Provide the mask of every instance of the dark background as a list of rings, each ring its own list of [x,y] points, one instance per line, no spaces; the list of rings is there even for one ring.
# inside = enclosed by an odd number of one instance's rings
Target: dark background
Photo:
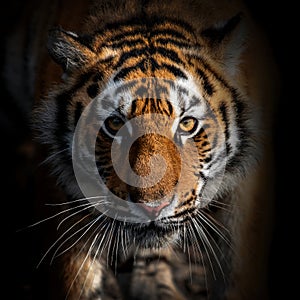
[[[299,196],[296,192],[296,188],[300,185],[299,178],[297,142],[299,135],[296,131],[299,127],[297,122],[300,118],[298,105],[299,97],[297,93],[299,73],[298,69],[299,51],[297,45],[299,38],[296,13],[297,9],[296,2],[287,1],[249,0],[247,2],[255,18],[264,28],[272,46],[281,77],[281,92],[280,99],[276,106],[276,116],[274,130],[274,147],[276,170],[276,197],[275,202],[276,212],[270,259],[269,285],[271,292],[271,299],[294,299],[298,286],[298,269],[299,253],[297,244],[299,235],[297,231],[299,218],[298,209]],[[1,257],[2,273],[5,279],[4,292],[8,291],[10,295],[7,299],[26,300],[33,299],[34,289],[38,290],[43,288],[39,275],[35,267],[40,257],[39,246],[38,242],[43,232],[42,227],[18,231],[36,221],[36,208],[32,200],[35,196],[35,181],[34,176],[35,170],[32,165],[32,150],[30,146],[30,136],[27,116],[14,102],[10,97],[1,78],[0,122],[1,152],[0,158],[1,175],[1,235],[2,239],[1,248],[3,253]],[[5,40],[26,1],[12,0],[5,4],[7,9],[1,8],[1,42]],[[1,66],[3,62],[3,44],[1,44]]]

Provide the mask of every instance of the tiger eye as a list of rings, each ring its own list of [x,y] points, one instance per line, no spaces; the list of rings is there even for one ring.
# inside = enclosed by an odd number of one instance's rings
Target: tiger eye
[[[115,135],[121,128],[124,124],[124,121],[120,118],[116,116],[114,116],[107,118],[105,121],[105,125],[107,130],[113,135]]]
[[[110,119],[109,117],[107,124],[111,130],[117,131],[122,127],[124,123],[123,120],[117,117],[111,117]]]
[[[197,125],[197,120],[195,118],[191,117],[186,117],[180,122],[179,127],[182,132],[189,133],[193,132],[196,129]]]

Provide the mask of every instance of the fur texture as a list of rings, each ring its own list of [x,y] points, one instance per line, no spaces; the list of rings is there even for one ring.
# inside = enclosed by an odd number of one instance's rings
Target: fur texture
[[[53,299],[214,299],[267,299],[266,273],[270,231],[272,223],[272,161],[270,129],[272,124],[272,102],[275,98],[275,73],[270,52],[259,29],[254,25],[244,4],[239,1],[149,1],[111,1],[79,2],[74,5],[66,1],[43,1],[32,20],[40,34],[33,37],[35,47],[29,54],[34,75],[28,77],[32,91],[28,97],[34,97],[33,126],[38,141],[46,146],[48,153],[49,171],[56,176],[58,185],[64,191],[59,196],[59,214],[64,218],[58,223],[60,229],[57,239],[47,251],[45,257],[51,253],[59,268],[53,274],[59,281]],[[53,8],[45,25],[40,18],[49,7]],[[20,29],[8,44],[18,41],[23,34]],[[41,43],[47,47],[49,55],[38,47]],[[17,61],[14,54],[7,61]]]

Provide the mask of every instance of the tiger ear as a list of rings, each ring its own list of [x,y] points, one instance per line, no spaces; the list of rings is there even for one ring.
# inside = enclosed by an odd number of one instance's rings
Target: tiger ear
[[[48,38],[47,47],[49,53],[53,60],[61,66],[66,74],[70,74],[75,70],[81,68],[91,60],[95,55],[93,51],[84,43],[82,38],[81,38],[75,33],[58,28],[50,30]]]
[[[227,71],[233,75],[236,73],[238,65],[240,62],[241,55],[245,47],[244,47],[246,40],[246,28],[242,13],[239,13],[228,20],[220,22],[209,28],[204,30],[201,34],[202,38],[209,49],[210,54],[216,59],[221,62]]]

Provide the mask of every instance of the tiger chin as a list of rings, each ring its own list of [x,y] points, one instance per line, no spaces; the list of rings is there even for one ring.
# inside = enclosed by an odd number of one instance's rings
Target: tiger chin
[[[272,225],[272,103],[276,97],[276,71],[273,65],[271,52],[260,30],[253,22],[245,4],[239,1],[121,1],[84,1],[73,4],[70,0],[60,4],[56,1],[45,1],[36,8],[39,22],[46,23],[39,28],[39,36],[32,37],[46,44],[49,55],[41,49],[33,51],[36,74],[34,83],[36,100],[32,117],[33,129],[38,142],[46,147],[50,173],[55,176],[60,193],[51,200],[58,211],[58,236],[51,243],[44,257],[50,256],[55,264],[53,275],[55,284],[50,287],[52,299],[86,300],[125,299],[190,299],[268,299],[267,281],[268,255]]]

